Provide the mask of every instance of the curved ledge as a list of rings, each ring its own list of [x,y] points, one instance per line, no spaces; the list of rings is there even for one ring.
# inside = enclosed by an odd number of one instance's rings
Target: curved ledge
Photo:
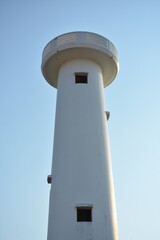
[[[49,84],[56,88],[57,88],[58,71],[61,65],[65,62],[69,60],[79,58],[83,58],[92,60],[96,62],[101,66],[103,74],[104,84],[104,88],[111,83],[117,75],[119,68],[118,56],[117,51],[113,44],[106,38],[100,35],[94,33],[84,32],[73,32],[65,34],[59,36],[50,41],[44,49],[42,57],[42,64],[41,66],[43,75]]]

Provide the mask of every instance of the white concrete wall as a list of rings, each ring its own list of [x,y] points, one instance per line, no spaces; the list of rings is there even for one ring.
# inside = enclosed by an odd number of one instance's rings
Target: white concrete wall
[[[107,124],[105,110],[103,79],[101,68],[94,62],[83,59],[76,59],[68,62],[62,65],[59,71],[56,116],[54,142],[52,172],[52,182],[50,196],[49,221],[48,228],[48,240],[118,240],[118,232],[115,205],[111,163]],[[92,222],[77,222],[76,207],[77,204],[93,204],[92,217]],[[88,72],[88,84],[75,84],[75,72]]]

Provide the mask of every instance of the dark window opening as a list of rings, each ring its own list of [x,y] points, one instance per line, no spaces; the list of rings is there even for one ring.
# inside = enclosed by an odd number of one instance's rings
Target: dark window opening
[[[77,222],[92,222],[92,208],[90,207],[77,207]]]
[[[78,83],[83,84],[87,84],[88,82],[88,74],[86,73],[75,73],[75,83],[78,84]]]

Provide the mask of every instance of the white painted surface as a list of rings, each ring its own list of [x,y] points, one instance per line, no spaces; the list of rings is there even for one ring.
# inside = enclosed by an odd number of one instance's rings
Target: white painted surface
[[[62,65],[59,71],[58,78],[57,100],[53,155],[52,174],[52,181],[50,195],[49,217],[48,230],[48,240],[118,240],[118,233],[115,204],[110,151],[106,116],[105,111],[105,107],[103,83],[103,78],[100,66],[94,62],[84,59],[76,59],[78,60],[69,61]],[[76,210],[76,206],[82,205],[93,205],[92,222],[77,222]],[[88,84],[75,84],[75,72],[88,72]]]

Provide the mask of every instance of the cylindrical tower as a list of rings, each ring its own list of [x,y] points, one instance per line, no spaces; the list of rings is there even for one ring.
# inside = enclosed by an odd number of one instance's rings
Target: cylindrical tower
[[[113,182],[111,161],[105,104],[103,88],[112,82],[118,71],[118,64],[117,51],[111,42],[107,39],[97,34],[86,32],[75,32],[62,35],[52,40],[45,48],[43,52],[42,63],[42,71],[47,82],[57,89],[57,102],[52,165],[52,172],[47,181],[51,183],[49,212],[48,233],[48,240],[114,240],[118,240],[118,232]]]

